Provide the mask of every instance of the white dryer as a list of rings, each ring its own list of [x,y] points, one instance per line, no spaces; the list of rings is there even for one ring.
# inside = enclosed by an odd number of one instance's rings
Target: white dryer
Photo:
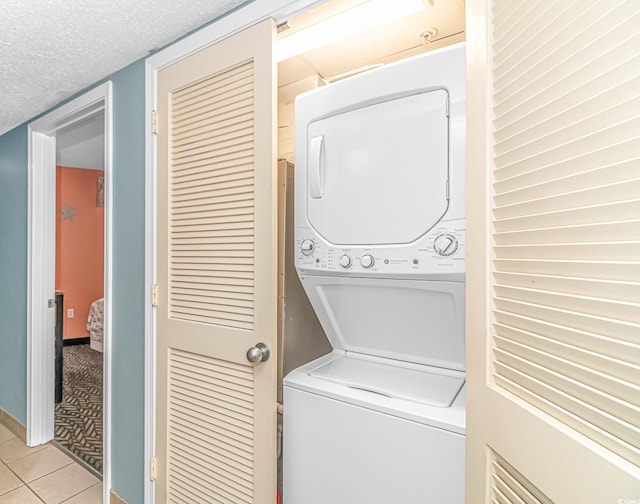
[[[284,504],[464,503],[465,366],[464,199],[465,159],[465,47],[459,44],[400,62],[304,94],[296,100],[296,267],[306,292],[333,347],[332,352],[291,372],[284,380]]]

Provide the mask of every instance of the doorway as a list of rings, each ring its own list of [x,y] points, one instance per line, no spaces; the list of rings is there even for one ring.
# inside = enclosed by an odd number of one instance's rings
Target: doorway
[[[104,383],[102,404],[103,418],[102,427],[103,431],[102,450],[104,459],[103,484],[106,497],[110,486],[110,440],[110,358],[111,338],[110,332],[111,310],[111,247],[112,99],[112,82],[107,82],[72,100],[28,125],[29,135],[29,200],[28,289],[27,438],[28,446],[36,446],[54,439],[55,351],[54,321],[56,280],[56,219],[61,215],[56,203],[56,146],[59,138],[63,138],[65,132],[93,120],[101,121],[104,132],[102,143],[104,164],[104,234],[103,259],[104,307],[103,342],[104,350],[102,357]],[[74,317],[82,316],[74,312]]]
[[[55,442],[86,464],[89,469],[101,474],[103,463],[102,450],[103,424],[104,260],[104,110],[92,117],[59,131],[56,138],[56,266],[55,280],[56,300],[56,359]]]

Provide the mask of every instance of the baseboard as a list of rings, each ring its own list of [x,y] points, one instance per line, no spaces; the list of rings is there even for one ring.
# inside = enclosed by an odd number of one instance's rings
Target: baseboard
[[[109,504],[129,504],[128,501],[127,501],[123,499],[119,496],[112,490],[110,490],[110,500]]]
[[[17,420],[11,415],[1,408],[0,409],[0,424],[4,425],[7,429],[13,433],[16,437],[26,444],[26,426]]]
[[[64,339],[63,342],[63,346],[69,346],[76,345],[89,344],[90,342],[90,337],[77,337],[79,338],[74,338]]]

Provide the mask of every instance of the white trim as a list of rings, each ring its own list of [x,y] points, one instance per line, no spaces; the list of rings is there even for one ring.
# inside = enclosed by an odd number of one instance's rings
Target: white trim
[[[27,333],[27,446],[36,446],[53,438],[54,424],[54,343],[54,308],[48,308],[48,301],[55,298],[55,138],[41,132],[30,123],[28,141],[29,145],[28,156],[28,203],[28,274]],[[36,306],[44,308],[39,310],[31,309]],[[54,169],[42,169],[53,165]]]
[[[104,265],[104,295],[103,350],[103,381],[104,385],[103,394],[103,502],[109,502],[111,485],[111,434],[112,420],[111,416],[112,406],[112,314],[113,286],[112,282],[113,274],[113,156],[113,129],[112,84],[109,80],[105,85],[104,109],[105,189],[105,219],[104,238],[105,242]]]
[[[150,474],[150,460],[155,454],[155,428],[156,371],[155,362],[156,338],[156,315],[151,303],[151,289],[156,280],[156,159],[155,155],[156,141],[152,130],[151,115],[157,104],[156,84],[158,71],[255,24],[270,17],[278,24],[301,12],[324,2],[324,0],[256,0],[226,16],[146,59],[145,68],[145,206],[146,213],[145,226],[145,411],[145,447],[144,451],[145,467],[144,503],[155,504],[155,487]]]
[[[145,161],[145,379],[144,478],[144,503],[155,503],[155,485],[151,478],[151,459],[155,454],[155,434],[156,430],[155,413],[156,374],[155,361],[155,353],[156,315],[152,305],[151,292],[152,286],[156,281],[156,198],[156,161],[155,157],[156,149],[156,138],[152,131],[152,112],[155,108],[156,84],[156,72],[147,61],[145,65],[145,133],[146,150]]]
[[[54,438],[54,309],[47,306],[48,300],[55,298],[55,227],[57,212],[55,200],[56,133],[64,128],[78,123],[104,110],[105,152],[105,256],[104,287],[105,305],[104,328],[104,350],[103,473],[104,501],[108,502],[111,479],[111,360],[112,335],[111,331],[112,311],[112,198],[113,178],[112,153],[112,83],[108,81],[28,124],[28,248],[27,355],[27,445],[36,446]]]

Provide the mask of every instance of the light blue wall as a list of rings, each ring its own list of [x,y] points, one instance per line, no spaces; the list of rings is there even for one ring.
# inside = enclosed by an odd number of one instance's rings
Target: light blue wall
[[[26,412],[27,314],[26,306],[27,292],[27,171],[28,141],[26,124],[0,136],[0,407],[22,423],[26,423]]]
[[[113,260],[112,283],[113,288],[112,363],[112,489],[132,504],[142,504],[144,491],[144,228],[145,206],[144,83],[144,62],[140,60],[109,77],[113,84]],[[26,423],[27,269],[27,196],[28,134],[26,124],[0,136],[0,406],[21,422]]]
[[[113,240],[112,369],[112,489],[132,504],[142,504],[144,491],[144,296],[145,242],[144,238],[145,220],[145,160],[144,127],[144,61],[139,61],[111,76],[113,84]]]

